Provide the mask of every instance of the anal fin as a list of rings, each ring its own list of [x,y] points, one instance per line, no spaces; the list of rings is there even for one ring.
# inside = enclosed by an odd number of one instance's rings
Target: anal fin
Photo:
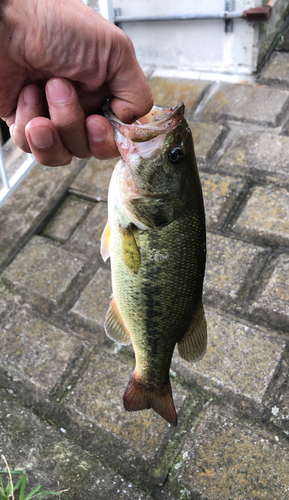
[[[119,343],[123,345],[127,345],[131,343],[130,335],[124,324],[118,309],[115,299],[113,299],[107,312],[104,325],[105,331],[108,337],[115,342]]]
[[[152,408],[152,409],[173,426],[177,426],[177,415],[172,396],[172,391],[170,381],[161,387],[156,386],[154,387],[146,387],[137,376],[133,373],[128,385],[127,389],[123,397],[123,403],[126,411],[135,411]]]
[[[206,351],[207,343],[207,326],[202,302],[201,300],[198,306],[194,317],[191,322],[187,331],[182,339],[178,343],[178,347],[179,355],[184,359],[188,361],[198,360],[202,358]]]

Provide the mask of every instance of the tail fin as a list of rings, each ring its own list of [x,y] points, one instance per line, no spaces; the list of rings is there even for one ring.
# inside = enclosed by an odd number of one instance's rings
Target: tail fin
[[[123,397],[123,402],[125,410],[130,411],[135,411],[152,408],[157,413],[172,425],[177,426],[177,416],[172,396],[172,391],[169,379],[166,384],[160,387],[157,386],[148,388],[143,384],[142,384],[140,379],[133,374],[130,380],[126,391]]]

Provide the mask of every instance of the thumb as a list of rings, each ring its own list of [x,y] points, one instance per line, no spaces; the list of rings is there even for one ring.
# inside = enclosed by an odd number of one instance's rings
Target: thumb
[[[131,40],[126,36],[125,40],[126,44],[120,52],[119,47],[111,49],[113,54],[109,66],[113,68],[112,73],[108,79],[108,87],[111,95],[113,96],[110,105],[111,109],[119,119],[125,123],[130,123],[147,114],[151,109],[154,103],[152,92],[145,76],[136,58],[134,48]],[[116,62],[116,53],[119,59]]]
[[[119,92],[119,96],[113,97],[110,103],[110,106],[115,115],[124,123],[131,123],[141,117],[147,114],[151,109],[154,103],[152,94],[149,86],[146,81],[142,86],[134,86],[130,87],[130,91],[122,92],[124,93]]]

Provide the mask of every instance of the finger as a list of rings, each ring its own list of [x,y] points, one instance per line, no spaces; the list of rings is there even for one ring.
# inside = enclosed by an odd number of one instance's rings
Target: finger
[[[85,129],[85,116],[84,111],[80,104],[76,91],[72,83],[65,79],[61,78],[53,78],[48,81],[46,85],[46,93],[50,116],[52,122],[55,126],[61,140],[65,147],[75,156],[82,158],[86,158],[91,156]]]
[[[92,115],[86,119],[86,127],[90,150],[95,157],[99,159],[107,159],[116,157],[120,155],[115,142],[111,126],[109,122],[105,117],[98,115]]]
[[[39,116],[43,116],[44,112],[44,108],[43,99],[41,91],[38,86],[34,85],[27,85],[22,91],[20,95],[18,100],[14,123],[10,127],[10,133],[13,140],[16,145],[26,152],[31,152],[30,148],[27,141],[25,133],[25,127],[28,122],[32,119]]]
[[[98,88],[95,92],[85,93],[80,89],[77,91],[79,102],[85,113],[86,117],[97,114],[101,114],[103,106],[109,96],[110,98],[110,93],[106,85],[102,85],[102,86]]]
[[[55,166],[66,165],[70,163],[72,159],[72,155],[63,144],[53,123],[47,118],[40,117],[32,119],[26,126],[25,131],[27,140],[31,151],[38,162],[44,165],[51,166]]]
[[[109,67],[110,71],[107,78],[110,93],[113,97],[110,104],[111,108],[118,118],[125,123],[130,123],[143,116],[149,112],[153,105],[153,98],[152,93],[146,78],[141,68],[138,63],[136,58],[132,41],[122,32],[120,39],[113,49]],[[121,46],[126,48],[120,52],[118,51]]]

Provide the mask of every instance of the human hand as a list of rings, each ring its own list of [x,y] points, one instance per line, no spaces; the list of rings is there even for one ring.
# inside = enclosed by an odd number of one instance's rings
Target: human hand
[[[74,155],[83,158],[93,155],[101,159],[119,156],[114,140],[110,124],[106,118],[98,114],[106,98],[112,97],[110,105],[115,114],[124,122],[130,122],[147,113],[154,104],[149,86],[137,62],[132,43],[128,37],[118,28],[78,0],[9,0],[1,6],[0,0],[0,115],[8,124],[13,141],[26,152],[32,152],[39,163],[51,166],[68,164]]]

